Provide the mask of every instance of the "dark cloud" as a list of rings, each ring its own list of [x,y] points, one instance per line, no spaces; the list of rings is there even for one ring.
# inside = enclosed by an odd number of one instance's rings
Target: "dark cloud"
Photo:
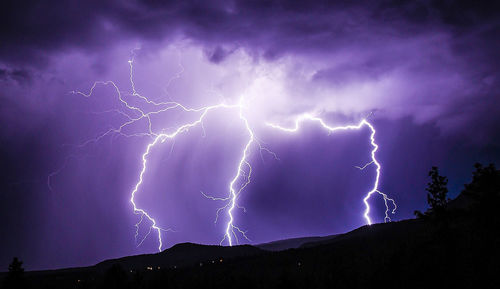
[[[207,59],[214,63],[220,63],[239,48],[256,57],[272,61],[287,55],[323,58],[341,57],[349,63],[333,63],[314,74],[314,79],[340,86],[359,81],[377,81],[387,75],[403,69],[422,86],[417,98],[429,94],[456,93],[451,85],[439,90],[425,81],[445,76],[450,78],[454,75],[470,88],[456,97],[470,99],[463,105],[471,106],[482,94],[498,100],[500,58],[496,56],[500,48],[500,5],[494,2],[446,1],[442,0],[402,1],[389,0],[385,1],[140,1],[88,1],[84,2],[62,1],[55,5],[51,2],[29,1],[6,1],[0,15],[0,32],[1,38],[0,61],[12,68],[9,77],[20,81],[23,76],[11,73],[30,67],[46,67],[50,59],[66,51],[78,51],[99,55],[126,41],[137,41],[152,46],[185,39],[204,47]],[[105,72],[106,68],[101,60],[94,65]],[[450,106],[448,101],[442,106]]]
[[[214,47],[222,43],[237,43],[249,50],[257,50],[260,54],[273,58],[290,51],[311,50],[326,52],[379,37],[381,33],[393,37],[410,37],[434,30],[447,30],[459,37],[477,30],[489,30],[488,25],[498,27],[499,5],[492,1],[377,1],[266,1],[92,1],[79,2],[71,1],[60,1],[56,3],[49,1],[3,1],[0,16],[0,32],[2,44],[0,55],[1,61],[28,64],[42,64],[51,53],[67,49],[81,49],[85,50],[106,49],[126,38],[135,38],[162,41],[178,32],[195,40]],[[488,42],[499,42],[491,37]],[[479,39],[485,36],[477,35]]]
[[[227,49],[220,46],[215,47],[217,48],[211,49],[206,51],[206,54],[209,60],[210,61],[214,63],[219,63],[223,61],[228,56],[235,51],[233,50]]]
[[[0,69],[0,81],[14,81],[19,84],[25,84],[31,81],[33,77],[32,72],[28,70],[24,69]]]

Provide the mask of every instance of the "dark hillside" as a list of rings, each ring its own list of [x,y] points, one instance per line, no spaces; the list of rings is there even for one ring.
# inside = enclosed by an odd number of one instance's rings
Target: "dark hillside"
[[[417,212],[418,219],[365,226],[344,234],[319,239],[315,237],[286,240],[261,245],[261,247],[283,246],[290,248],[282,251],[267,251],[249,245],[232,247],[210,246],[186,243],[177,245],[158,254],[140,255],[105,261],[92,267],[25,273],[22,279],[18,273],[16,278],[4,278],[5,288],[166,288],[174,289],[227,288],[402,288],[500,288],[500,216],[497,209],[500,205],[500,172],[491,165],[487,167],[477,166],[470,184],[465,185],[465,189],[454,202],[446,199],[446,179],[438,175],[437,169],[433,168],[434,181],[430,183],[429,196],[431,207],[425,213]]]
[[[141,270],[148,267],[158,269],[158,267],[163,268],[191,266],[200,262],[210,262],[215,260],[219,262],[224,259],[248,256],[262,253],[263,251],[253,246],[247,245],[228,247],[213,245],[204,245],[189,243],[180,243],[160,253],[140,255],[108,260],[100,263],[95,266],[98,271],[105,271],[113,265],[117,264],[127,271],[134,270]]]
[[[329,235],[331,236],[317,237],[301,237],[275,241],[256,245],[254,246],[261,249],[269,251],[280,251],[294,248],[298,248],[308,243],[312,243],[330,240],[338,236],[339,235]]]
[[[251,246],[224,247],[189,244],[179,244],[161,253],[128,257],[102,262],[94,267],[26,274],[30,288],[230,288],[371,288],[375,285],[391,288],[477,288],[479,283],[489,288],[499,288],[500,237],[489,230],[487,226],[478,226],[476,220],[463,211],[451,221],[438,221],[430,219],[417,219],[362,227],[327,241],[310,242],[300,248],[277,252],[267,252]],[[120,278],[119,287],[108,287],[113,278]]]

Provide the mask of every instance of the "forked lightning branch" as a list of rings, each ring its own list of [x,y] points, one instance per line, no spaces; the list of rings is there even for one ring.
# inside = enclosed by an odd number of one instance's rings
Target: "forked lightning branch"
[[[158,250],[161,251],[163,246],[162,237],[163,232],[174,230],[162,228],[158,221],[144,208],[137,204],[136,197],[140,193],[144,178],[148,171],[148,162],[152,148],[160,145],[166,141],[175,139],[178,135],[186,132],[193,127],[202,126],[207,115],[220,113],[225,110],[233,110],[238,112],[238,119],[243,125],[247,139],[243,146],[235,149],[240,151],[240,157],[238,162],[234,164],[234,177],[227,181],[227,197],[213,197],[203,193],[203,196],[212,200],[223,202],[223,206],[217,209],[215,221],[219,220],[219,215],[225,212],[228,220],[220,244],[237,245],[241,237],[248,239],[244,231],[238,226],[234,216],[234,210],[243,208],[238,202],[240,195],[251,182],[252,168],[250,161],[250,157],[253,151],[260,150],[270,153],[276,158],[275,154],[263,146],[258,140],[245,114],[245,100],[243,96],[237,103],[220,103],[209,106],[190,108],[176,102],[156,102],[138,93],[135,86],[133,74],[134,73],[133,59],[128,61],[130,66],[130,84],[132,92],[130,96],[155,108],[146,110],[130,102],[123,97],[123,93],[113,81],[101,81],[95,82],[88,93],[77,91],[72,92],[89,98],[100,85],[110,85],[114,87],[118,99],[123,107],[123,111],[119,109],[115,111],[125,116],[127,120],[116,127],[108,130],[78,146],[82,147],[112,134],[117,134],[127,137],[134,137],[149,136],[152,140],[146,147],[142,153],[142,164],[137,178],[137,182],[130,193],[130,201],[133,207],[133,212],[140,216],[136,229],[135,235],[138,246],[153,232],[157,235],[158,245]],[[380,195],[383,199],[385,206],[385,222],[390,221],[389,213],[394,214],[397,207],[395,201],[379,190],[379,184],[382,166],[376,157],[379,147],[376,141],[376,131],[374,127],[367,119],[363,119],[357,124],[338,126],[331,126],[318,116],[311,113],[294,116],[292,126],[286,126],[282,123],[273,123],[262,120],[269,128],[278,130],[283,133],[300,133],[300,127],[303,122],[311,122],[315,123],[328,132],[359,130],[365,128],[369,129],[370,133],[369,141],[371,146],[370,159],[363,167],[356,167],[361,170],[373,167],[376,173],[373,183],[363,199],[365,207],[363,216],[367,224],[371,224],[369,199],[374,194]],[[166,113],[171,110],[181,110],[186,113],[199,115],[196,120],[182,124],[168,133],[164,132],[166,128],[160,132],[153,132],[151,116]],[[123,131],[128,127],[144,119],[147,123],[147,129],[140,133],[128,134]],[[149,222],[147,233],[138,241],[140,227],[144,222]],[[50,189],[50,178],[54,177],[60,170],[49,175],[48,184]]]

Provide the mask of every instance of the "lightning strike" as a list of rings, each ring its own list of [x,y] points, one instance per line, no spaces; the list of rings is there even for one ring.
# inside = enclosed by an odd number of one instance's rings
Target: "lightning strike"
[[[175,141],[175,137],[197,126],[201,126],[204,132],[203,123],[206,116],[211,112],[224,109],[237,110],[239,119],[244,125],[248,138],[242,150],[241,156],[235,168],[235,173],[228,185],[228,195],[224,197],[214,197],[202,192],[200,193],[209,200],[227,202],[224,206],[217,209],[214,222],[217,223],[221,211],[226,210],[228,219],[220,246],[226,241],[229,246],[239,243],[238,233],[250,242],[245,231],[235,225],[234,210],[238,209],[247,210],[238,204],[238,198],[251,181],[252,169],[249,159],[253,145],[257,146],[262,156],[263,151],[272,155],[275,160],[280,160],[276,154],[262,145],[255,135],[244,113],[243,97],[235,104],[227,104],[223,102],[215,105],[196,108],[189,108],[177,102],[172,101],[166,102],[157,102],[149,99],[138,92],[134,82],[134,56],[128,61],[130,68],[130,73],[129,77],[132,93],[130,94],[121,91],[113,81],[96,81],[87,93],[75,91],[70,92],[87,98],[91,96],[98,85],[106,86],[111,85],[114,89],[120,103],[126,111],[115,109],[103,112],[118,113],[127,119],[117,127],[108,130],[82,143],[74,145],[78,148],[82,148],[91,143],[95,143],[107,136],[114,134],[126,137],[148,137],[152,140],[146,147],[142,155],[142,162],[138,180],[131,192],[130,199],[134,214],[140,215],[140,219],[135,225],[135,237],[137,246],[141,245],[151,232],[156,232],[158,243],[158,250],[161,251],[163,246],[162,232],[175,232],[172,228],[164,229],[159,226],[157,220],[136,203],[136,196],[141,188],[152,148],[168,140]],[[379,147],[374,140],[376,131],[371,123],[364,119],[356,125],[352,125],[332,127],[326,124],[324,120],[311,114],[302,114],[295,119],[295,125],[290,128],[270,123],[266,123],[269,127],[294,134],[299,131],[300,124],[305,121],[317,122],[323,128],[330,133],[343,130],[358,130],[364,127],[370,128],[371,161],[362,167],[355,167],[362,170],[373,164],[376,168],[376,176],[372,188],[365,196],[363,200],[366,207],[363,215],[368,225],[372,223],[369,215],[370,211],[368,200],[375,192],[383,197],[386,209],[384,221],[390,221],[388,201],[393,203],[392,215],[397,208],[395,201],[379,190],[379,183],[381,171],[381,166],[376,157],[376,153]],[[196,113],[200,115],[196,120],[181,125],[168,134],[163,128],[160,132],[154,132],[152,126],[151,115],[163,113],[174,109],[180,109],[187,113]],[[127,134],[124,129],[141,120],[147,120],[147,132]],[[124,98],[125,94],[156,108],[149,111],[132,104]],[[148,231],[141,240],[137,241],[140,227],[146,218],[151,224]],[[48,176],[47,184],[52,192],[51,178],[58,174],[67,164],[67,158],[62,167]],[[185,69],[179,64],[182,69],[168,84],[174,79],[179,77]]]
[[[154,140],[147,146],[146,150],[142,156],[142,169],[139,176],[139,180],[132,191],[130,201],[133,205],[134,213],[141,214],[141,219],[144,215],[152,224],[151,228],[157,231],[158,235],[158,241],[159,243],[158,250],[161,251],[163,243],[161,233],[163,229],[157,226],[156,220],[149,215],[145,210],[138,207],[135,201],[135,196],[143,182],[143,177],[147,169],[147,158],[150,153],[152,147],[169,139],[174,139],[179,134],[188,131],[189,129],[201,124],[208,113],[212,110],[223,108],[229,109],[236,108],[242,109],[240,105],[227,105],[221,102],[221,104],[200,108],[202,109],[186,109],[186,111],[202,111],[200,118],[193,122],[185,124],[177,128],[174,132],[169,134],[163,133],[157,134]],[[251,137],[248,143],[247,143],[243,157],[240,162],[238,169],[238,173],[230,184],[230,190],[232,198],[228,214],[229,214],[230,218],[226,232],[226,236],[229,240],[229,244],[232,245],[232,241],[231,234],[235,234],[233,230],[238,228],[233,225],[233,220],[232,211],[235,206],[236,199],[241,191],[249,182],[242,186],[238,192],[233,188],[234,184],[240,177],[243,164],[249,164],[246,160],[247,155],[247,151],[253,141],[253,133],[249,128],[248,123],[245,118],[244,119],[240,112],[240,116],[244,121],[250,133]],[[136,224],[137,231],[140,223]]]
[[[369,217],[370,207],[368,200],[374,193],[378,193],[383,196],[386,209],[385,214],[385,221],[390,221],[388,214],[389,209],[387,201],[392,201],[394,208],[392,212],[394,215],[396,208],[395,200],[388,198],[387,195],[379,191],[379,183],[381,172],[381,166],[376,157],[376,153],[379,147],[375,141],[375,137],[376,131],[372,124],[365,119],[361,120],[357,125],[340,126],[334,127],[327,125],[323,119],[309,114],[304,114],[299,116],[295,119],[293,127],[285,127],[268,122],[267,125],[275,129],[278,129],[285,132],[294,133],[299,131],[300,124],[305,121],[311,121],[319,123],[319,125],[330,133],[333,133],[337,131],[354,130],[358,130],[365,126],[369,128],[371,132],[370,137],[370,142],[372,147],[371,154],[371,161],[362,167],[356,167],[363,171],[368,166],[372,164],[376,165],[376,177],[372,188],[365,196],[363,200],[366,208],[363,215],[369,225],[371,225],[373,220]]]

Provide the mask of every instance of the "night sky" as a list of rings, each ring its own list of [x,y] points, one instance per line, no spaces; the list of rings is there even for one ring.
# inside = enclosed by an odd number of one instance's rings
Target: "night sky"
[[[363,198],[374,182],[375,166],[361,170],[354,168],[370,162],[370,130],[328,133],[316,124],[307,121],[295,135],[271,129],[266,121],[291,127],[295,116],[311,112],[333,125],[357,124],[365,117],[376,127],[377,157],[382,166],[380,188],[399,205],[393,220],[412,218],[414,210],[426,210],[426,184],[431,166],[437,166],[449,179],[450,198],[456,196],[470,179],[474,162],[500,164],[500,9],[491,1],[256,1],[29,1],[9,0],[0,3],[0,221],[0,271],[6,270],[10,260],[17,255],[29,270],[91,265],[105,259],[157,251],[158,241],[153,231],[139,247],[151,224],[145,219],[140,225],[136,242],[134,226],[141,218],[133,212],[130,196],[142,168],[142,155],[151,140],[147,120],[136,121],[119,133],[102,134],[122,124],[139,113],[126,108],[112,85],[97,85],[89,97],[74,92],[89,93],[95,81],[114,81],[125,101],[149,113],[157,108],[134,94],[132,90],[155,102],[173,101],[195,108],[222,103],[237,103],[244,98],[244,113],[259,143],[278,157],[254,144],[247,159],[252,167],[251,182],[239,196],[238,203],[246,209],[234,209],[235,224],[247,233],[250,243],[239,236],[240,242],[254,244],[285,238],[342,233],[365,224]],[[225,197],[249,135],[236,110],[217,110],[207,115],[202,124],[154,147],[148,157],[148,168],[135,201],[167,231],[163,232],[163,250],[179,242],[217,244],[224,236],[228,210],[221,210],[218,224],[214,224],[217,209],[226,203],[205,198],[201,192],[214,197]],[[151,116],[151,131],[168,133],[198,118],[200,114],[176,109]],[[369,200],[373,222],[384,222],[384,202],[376,193]],[[131,87],[129,59],[134,61],[132,74],[135,86]]]

